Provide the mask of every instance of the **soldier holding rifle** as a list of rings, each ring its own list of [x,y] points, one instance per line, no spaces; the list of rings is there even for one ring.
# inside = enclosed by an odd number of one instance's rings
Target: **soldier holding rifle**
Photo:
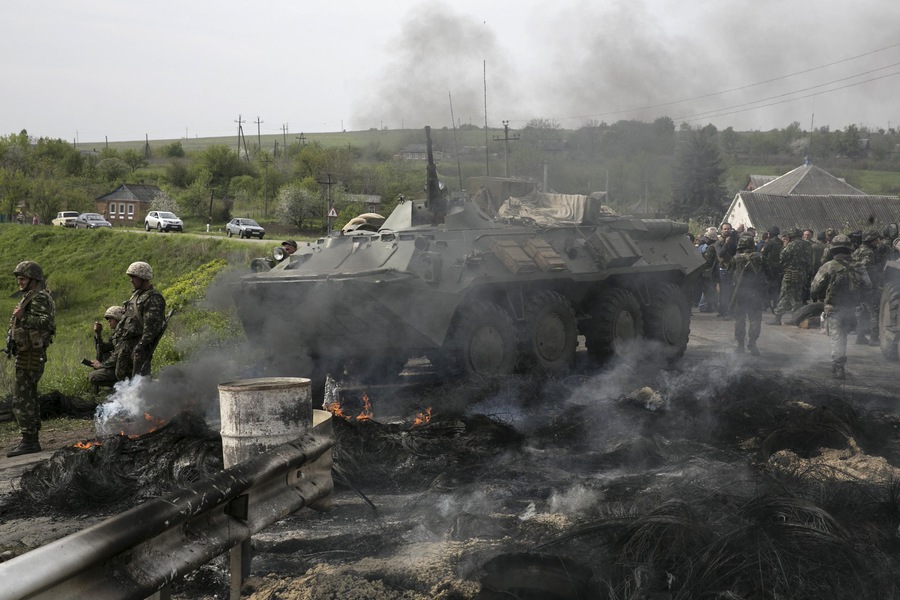
[[[131,281],[134,290],[130,299],[126,302],[123,320],[118,326],[122,331],[122,349],[117,358],[116,369],[116,377],[120,380],[139,375],[150,376],[152,354],[165,326],[165,299],[152,285],[153,272],[151,266],[145,262],[139,261],[131,264],[126,271]]]

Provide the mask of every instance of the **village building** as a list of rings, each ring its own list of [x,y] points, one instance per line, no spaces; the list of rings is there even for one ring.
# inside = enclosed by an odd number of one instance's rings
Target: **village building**
[[[94,204],[95,212],[99,213],[114,226],[143,225],[145,216],[151,209],[151,204],[158,196],[167,197],[164,191],[156,185],[149,185],[124,183],[113,191],[95,199]]]
[[[772,180],[750,190],[741,190],[735,196],[722,220],[736,227],[754,228],[759,231],[764,231],[775,224],[783,231],[789,227],[807,228],[817,232],[830,228],[845,232],[875,228],[882,230],[886,224],[900,222],[900,200],[897,196],[869,195],[818,167],[808,163]],[[755,183],[750,180],[747,187]]]

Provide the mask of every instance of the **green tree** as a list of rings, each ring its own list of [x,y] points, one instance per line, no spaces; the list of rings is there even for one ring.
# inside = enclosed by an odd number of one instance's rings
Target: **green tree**
[[[138,168],[146,167],[148,163],[141,153],[134,149],[127,149],[123,151],[121,159],[130,169],[133,174]]]
[[[22,171],[5,168],[0,167],[0,206],[2,206],[2,211],[6,216],[7,220],[12,220],[18,206],[27,197],[29,185],[28,180]]]
[[[309,219],[320,217],[323,204],[323,198],[300,183],[289,183],[279,190],[276,200],[276,217],[283,223],[292,225],[302,230]]]
[[[129,171],[129,167],[125,162],[118,158],[102,158],[97,166],[97,170],[106,181],[111,182],[119,180]]]
[[[207,147],[198,157],[194,165],[195,169],[199,171],[205,171],[209,176],[208,185],[225,194],[229,183],[233,178],[244,173],[244,166],[237,154],[227,146],[218,144]]]
[[[669,209],[670,216],[682,220],[695,219],[702,222],[707,221],[712,222],[720,218],[728,206],[723,180],[725,170],[716,138],[716,131],[714,127],[708,126],[702,129],[683,132],[682,146],[678,153],[674,187],[671,194]]]
[[[186,156],[182,145],[180,141],[176,141],[166,145],[163,148],[163,156],[170,158],[180,158]]]

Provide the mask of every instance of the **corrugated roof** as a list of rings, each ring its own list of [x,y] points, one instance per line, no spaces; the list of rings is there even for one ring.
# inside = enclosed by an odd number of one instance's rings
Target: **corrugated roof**
[[[856,196],[864,196],[866,193],[837,178],[818,167],[807,163],[755,189],[754,192],[780,196],[806,195],[810,196],[833,195]]]
[[[772,225],[778,225],[783,231],[789,227],[810,228],[817,232],[832,227],[839,229],[864,229],[870,226],[882,226],[892,222],[897,222],[900,217],[900,199],[894,196],[874,196],[853,194],[835,195],[793,195],[788,197],[763,193],[762,191],[767,185],[753,192],[740,192],[734,200],[743,202],[752,225],[762,230]]]
[[[780,176],[768,175],[762,175],[750,174],[744,189],[750,191],[752,191],[778,178]]]

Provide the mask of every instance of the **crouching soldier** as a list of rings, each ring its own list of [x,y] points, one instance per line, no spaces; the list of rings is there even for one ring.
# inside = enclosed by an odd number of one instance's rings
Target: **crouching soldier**
[[[152,353],[163,330],[165,319],[165,301],[161,293],[156,290],[150,282],[153,277],[152,267],[146,262],[137,261],[131,264],[126,271],[131,281],[134,290],[132,296],[125,304],[123,321],[119,326],[122,330],[122,349],[119,353],[116,364],[116,377],[120,380],[139,375],[150,376]]]
[[[12,457],[41,451],[39,436],[41,425],[39,400],[37,391],[38,383],[44,371],[47,355],[46,351],[55,333],[55,304],[45,285],[42,269],[35,261],[23,261],[17,265],[14,271],[18,287],[23,296],[13,311],[10,326],[11,347],[6,348],[11,354],[15,352],[15,388],[12,409],[22,436],[21,442],[10,450],[6,456]]]
[[[116,365],[118,356],[123,347],[122,340],[122,331],[118,327],[124,316],[124,308],[120,306],[111,306],[104,312],[104,317],[112,333],[108,341],[104,341],[102,337],[102,326],[98,321],[94,326],[95,344],[97,348],[97,358],[90,362],[93,369],[88,375],[88,379],[95,393],[103,386],[112,387],[118,380],[116,373]]]

